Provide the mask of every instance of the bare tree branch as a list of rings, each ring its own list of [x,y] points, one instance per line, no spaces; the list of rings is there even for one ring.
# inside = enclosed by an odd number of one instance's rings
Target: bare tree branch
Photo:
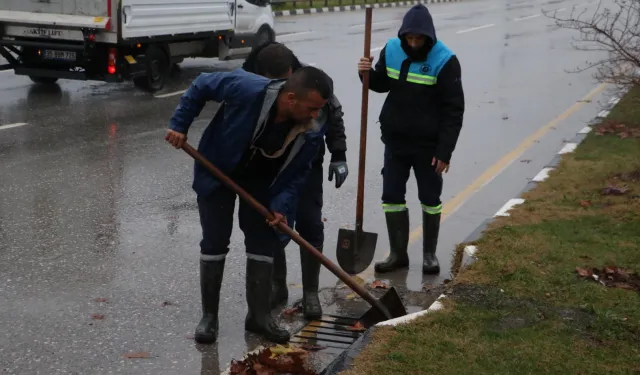
[[[574,38],[572,44],[575,49],[582,51],[603,51],[607,53],[607,57],[596,61],[586,61],[584,65],[574,70],[578,72],[595,69],[595,78],[601,82],[610,82],[622,87],[640,85],[640,0],[613,0],[613,7],[604,7],[601,1],[591,16],[587,16],[587,9],[578,12],[574,7],[569,16],[565,18],[558,17],[556,12],[542,12],[548,17],[554,20],[557,27],[579,31],[579,36]]]

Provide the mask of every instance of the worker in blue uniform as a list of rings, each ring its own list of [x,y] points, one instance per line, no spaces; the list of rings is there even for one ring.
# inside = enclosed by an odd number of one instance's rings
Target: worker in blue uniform
[[[325,144],[321,143],[308,178],[298,198],[295,219],[295,230],[314,247],[322,253],[324,242],[324,225],[322,217],[323,197],[323,187]],[[291,50],[281,43],[268,42],[253,49],[243,64],[243,69],[273,79],[285,79],[303,66]],[[348,168],[346,160],[347,147],[342,107],[334,93],[327,103],[328,127],[325,136],[325,143],[331,155],[329,166],[328,180],[332,182],[335,177],[335,187],[339,189],[348,176]],[[300,248],[303,294],[302,302],[303,314],[308,320],[321,318],[322,310],[318,295],[320,264],[307,250]],[[284,245],[274,256],[272,308],[288,300],[288,291],[286,279],[287,273]]]
[[[295,213],[295,201],[306,180],[326,130],[327,116],[323,109],[333,92],[332,82],[325,73],[315,67],[304,67],[286,80],[274,80],[239,69],[233,71],[201,74],[184,94],[171,119],[165,140],[178,149],[184,144],[190,126],[208,101],[224,102],[202,135],[198,148],[203,155],[273,213],[276,219],[269,222],[244,201],[240,201],[238,216],[240,227],[244,234],[247,257],[246,270],[246,294],[248,310],[244,329],[261,335],[268,340],[279,343],[287,343],[291,334],[279,327],[271,315],[271,283],[274,253],[288,237],[272,228],[279,223],[291,221]],[[203,238],[200,244],[200,279],[203,316],[195,331],[195,340],[199,343],[211,343],[216,341],[218,330],[218,311],[224,267],[232,230],[236,195],[211,174],[207,169],[196,162],[193,188],[196,192]]]
[[[423,272],[427,274],[439,273],[440,269],[436,254],[442,209],[441,197],[443,184],[442,173],[448,172],[451,158],[461,130],[465,106],[460,64],[454,52],[437,38],[431,14],[424,5],[418,4],[409,9],[405,15],[397,36],[389,40],[381,51],[379,60],[372,70],[373,58],[362,57],[358,64],[360,79],[363,72],[368,71],[370,88],[373,92],[388,93],[379,117],[382,139],[385,146],[384,154],[382,203],[385,214],[390,244],[390,255],[383,261],[375,264],[375,271],[382,273],[408,267],[409,216],[405,198],[407,182],[412,168],[417,181],[419,198],[422,210],[423,246]]]

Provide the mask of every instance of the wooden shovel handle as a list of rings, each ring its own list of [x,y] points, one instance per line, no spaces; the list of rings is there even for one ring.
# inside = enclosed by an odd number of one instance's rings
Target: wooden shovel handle
[[[357,192],[356,213],[356,233],[358,234],[362,231],[363,221],[364,190],[366,163],[366,149],[367,133],[368,111],[369,83],[369,71],[362,72],[362,94],[361,117],[360,142]],[[370,53],[372,18],[372,9],[369,5],[365,11],[365,29],[364,52],[364,57],[369,58]]]

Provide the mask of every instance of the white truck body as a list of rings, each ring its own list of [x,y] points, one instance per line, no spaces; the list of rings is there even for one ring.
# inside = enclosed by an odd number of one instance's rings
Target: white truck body
[[[257,42],[264,42],[265,37],[275,41],[274,23],[269,0],[36,0],[0,0],[0,55],[13,62],[14,67],[20,65],[5,55],[10,52],[15,54],[18,49],[27,50],[30,55],[29,68],[21,64],[22,69],[14,68],[17,74],[33,75],[35,60],[32,49],[36,50],[43,63],[67,61],[80,63],[80,55],[87,57],[87,51],[94,54],[96,43],[102,57],[106,58],[105,48],[116,48],[117,52],[109,51],[120,63],[122,54],[126,56],[126,64],[135,64],[135,52],[143,53],[150,46],[161,48],[166,52],[173,63],[185,57],[212,57],[227,58],[232,55],[231,49],[246,49]],[[86,64],[97,59],[85,58],[81,63]],[[68,73],[63,78],[74,79]],[[136,52],[134,46],[142,50]]]

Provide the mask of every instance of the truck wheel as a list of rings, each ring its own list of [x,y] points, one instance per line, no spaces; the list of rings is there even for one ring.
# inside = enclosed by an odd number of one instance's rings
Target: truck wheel
[[[52,77],[43,77],[33,76],[29,76],[29,77],[34,83],[43,84],[53,84],[57,82],[58,80],[58,78]]]
[[[170,71],[171,65],[170,60],[166,53],[161,48],[152,45],[145,51],[145,66],[146,74],[143,76],[135,77],[133,81],[136,86],[150,92],[155,92],[160,90],[163,88]]]
[[[260,46],[267,43],[272,41],[275,38],[273,38],[271,30],[267,27],[262,27],[258,32],[256,36],[256,41],[255,46]]]

